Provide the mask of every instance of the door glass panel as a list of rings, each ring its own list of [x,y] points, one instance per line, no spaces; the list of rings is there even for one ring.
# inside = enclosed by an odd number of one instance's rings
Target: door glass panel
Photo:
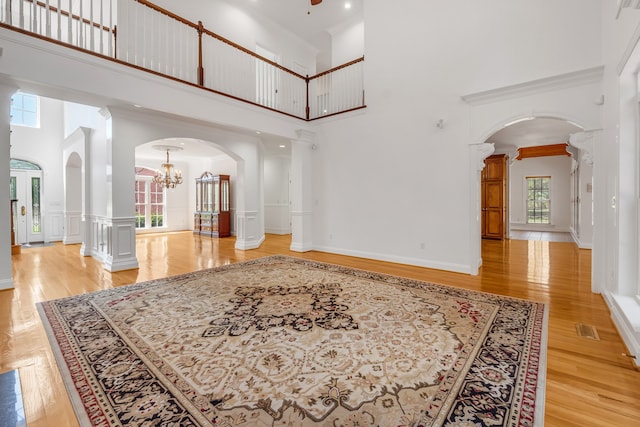
[[[32,197],[32,233],[41,233],[41,228],[40,189],[40,177],[32,177],[31,181]]]
[[[145,181],[140,180],[136,180],[135,185],[135,206],[136,224],[136,228],[144,228],[146,220],[145,212],[146,202],[146,192]]]
[[[225,212],[229,210],[229,182],[227,181],[222,181],[222,211],[226,211]]]
[[[17,183],[16,178],[15,176],[11,176],[10,179],[10,200],[16,200],[17,198]]]

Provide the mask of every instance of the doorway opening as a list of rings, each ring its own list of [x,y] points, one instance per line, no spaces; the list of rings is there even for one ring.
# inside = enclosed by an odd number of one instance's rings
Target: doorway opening
[[[486,142],[494,145],[494,155],[487,158],[482,175],[496,175],[497,167],[491,167],[489,160],[500,158],[505,171],[500,177],[500,191],[485,191],[481,196],[483,201],[490,196],[501,201],[499,214],[486,215],[487,221],[491,220],[489,230],[498,230],[492,238],[520,239],[524,236],[551,236],[550,240],[566,241],[567,236],[581,247],[591,247],[591,192],[592,172],[591,168],[581,164],[581,152],[569,144],[570,135],[584,131],[581,127],[565,119],[550,117],[527,117],[507,124],[488,138]],[[548,187],[542,187],[543,179]],[[486,213],[484,204],[482,214]]]

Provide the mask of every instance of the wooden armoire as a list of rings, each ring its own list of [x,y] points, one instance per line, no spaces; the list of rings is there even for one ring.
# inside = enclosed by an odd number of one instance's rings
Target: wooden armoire
[[[491,155],[485,159],[485,167],[482,171],[481,178],[482,182],[481,187],[481,203],[482,209],[481,228],[482,238],[503,240],[506,236],[507,226],[506,222],[508,217],[507,212],[508,203],[507,198],[507,186],[508,178],[507,157],[505,154]]]

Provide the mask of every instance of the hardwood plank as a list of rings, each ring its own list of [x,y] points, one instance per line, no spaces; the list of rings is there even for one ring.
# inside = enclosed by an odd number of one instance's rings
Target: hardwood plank
[[[474,276],[319,252],[296,253],[289,251],[290,236],[268,235],[262,247],[249,251],[234,250],[235,238],[214,239],[193,235],[190,231],[138,236],[136,246],[140,269],[109,274],[94,258],[80,256],[80,246],[57,243],[52,246],[26,249],[12,258],[15,290],[0,291],[0,372],[20,369],[28,426],[78,426],[35,306],[36,302],[159,278],[275,254],[284,254],[459,287],[546,302],[550,304],[545,416],[545,426],[613,426],[640,425],[640,372],[634,368],[630,359],[622,356],[626,350],[601,296],[591,293],[591,251],[578,249],[573,243],[514,240],[483,241],[483,264],[479,276]],[[577,337],[575,323],[584,323],[597,327],[600,342]]]

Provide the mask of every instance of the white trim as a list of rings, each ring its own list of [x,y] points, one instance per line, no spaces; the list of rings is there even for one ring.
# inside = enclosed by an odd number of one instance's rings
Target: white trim
[[[636,356],[634,362],[636,366],[640,366],[640,330],[640,303],[633,297],[614,295],[609,292],[605,292],[604,297],[611,312],[611,317],[619,332],[630,354]]]
[[[14,289],[14,283],[12,278],[9,279],[1,280],[0,281],[0,290],[3,290]]]
[[[235,249],[243,250],[247,250],[256,249],[260,247],[265,240],[265,236],[263,235],[260,239],[256,240],[249,240],[237,241],[235,247]]]
[[[369,259],[422,267],[461,273],[470,274],[474,274],[470,266],[456,263],[449,263],[422,259],[418,258],[399,256],[363,251],[319,245],[308,249],[337,254]]]
[[[626,48],[616,68],[618,76],[620,76],[623,72],[634,52],[637,45],[640,40],[640,23],[636,28],[631,38],[630,38]]]
[[[479,105],[512,98],[571,87],[579,86],[590,83],[596,83],[602,80],[604,72],[604,66],[599,66],[539,79],[489,90],[468,94],[461,97],[464,101],[471,105]]]

